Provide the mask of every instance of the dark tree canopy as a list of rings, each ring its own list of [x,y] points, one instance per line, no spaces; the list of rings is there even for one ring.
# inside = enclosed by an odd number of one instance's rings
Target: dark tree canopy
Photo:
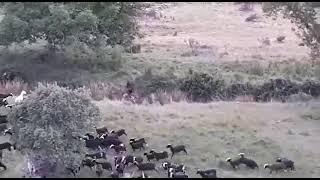
[[[26,41],[33,44],[38,39],[45,39],[53,47],[63,46],[76,40],[91,46],[97,46],[103,41],[107,41],[107,43],[112,45],[116,44],[127,45],[131,44],[137,31],[137,27],[135,21],[135,17],[138,13],[139,3],[129,2],[6,2],[0,4],[4,13],[4,17],[0,24],[0,45],[8,46],[13,43],[20,43]]]
[[[70,166],[79,166],[82,158],[85,152],[85,147],[84,142],[74,137],[77,135],[82,135],[89,131],[93,131],[93,124],[100,119],[100,114],[98,108],[90,102],[90,99],[81,92],[69,90],[55,85],[40,85],[35,90],[29,94],[22,104],[17,106],[9,113],[8,118],[13,127],[14,134],[12,137],[12,141],[16,143],[17,149],[30,158],[34,162],[45,163],[48,168],[50,164],[55,170],[46,170],[53,173],[50,176],[59,177],[59,173],[55,173],[55,172]],[[47,172],[41,172],[48,176]],[[59,169],[54,168],[59,166]]]

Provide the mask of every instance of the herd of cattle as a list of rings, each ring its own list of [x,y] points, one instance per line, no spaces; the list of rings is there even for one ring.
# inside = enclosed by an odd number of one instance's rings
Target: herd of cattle
[[[136,167],[141,174],[137,177],[144,178],[151,177],[144,172],[153,171],[159,173],[163,170],[168,178],[188,178],[189,176],[186,170],[186,165],[172,162],[173,156],[177,154],[182,154],[189,155],[185,145],[173,145],[169,144],[165,147],[171,152],[170,157],[168,151],[157,152],[156,150],[152,149],[148,152],[144,152],[148,145],[145,138],[130,138],[128,145],[132,150],[134,152],[142,152],[141,155],[134,155],[129,153],[122,136],[128,136],[125,129],[113,130],[109,132],[107,127],[103,127],[99,128],[95,127],[96,131],[95,133],[87,133],[84,135],[74,137],[72,138],[83,140],[87,149],[94,152],[92,153],[86,153],[81,165],[77,167],[67,167],[66,170],[75,177],[79,174],[82,168],[87,167],[92,170],[95,169],[95,172],[98,177],[102,176],[104,171],[109,172],[109,176],[113,178],[126,177],[134,177],[135,171],[128,173],[126,173],[129,167]],[[265,164],[264,167],[270,169],[270,173],[286,170],[295,170],[293,161],[285,158],[278,158],[273,164]],[[257,163],[253,160],[245,157],[243,153],[240,153],[238,158],[232,159],[227,157],[226,161],[233,169],[237,169],[242,164],[252,169],[259,168]],[[217,170],[209,167],[207,169],[197,170],[196,174],[203,178],[217,178]],[[8,123],[6,115],[0,115],[0,129],[4,136],[7,134],[11,135],[14,133],[7,125]],[[15,144],[8,142],[0,143],[0,166],[7,170],[7,168],[2,161],[2,156],[3,150],[10,150],[15,149]],[[12,107],[5,102],[7,97],[12,96],[12,94],[0,94],[1,107],[4,106],[8,108]],[[111,157],[107,156],[112,151],[113,155]],[[162,162],[160,166],[155,163],[161,161]],[[21,93],[22,97],[26,93]]]
[[[0,115],[0,132],[3,133],[4,136],[8,134],[11,135],[12,135],[12,131],[8,124],[7,116],[5,115]],[[11,151],[13,149],[11,148],[16,149],[15,145],[9,142],[5,142],[0,144],[0,167],[4,168],[5,171],[7,168],[7,167],[2,161],[3,154],[3,150],[7,149],[7,150]],[[15,96],[11,93],[9,94],[0,94],[0,107],[11,108],[12,108],[12,105],[9,105],[8,102],[7,98]],[[27,93],[25,91],[21,91],[23,92],[18,96],[14,98],[14,102],[17,103],[21,102],[23,100],[23,96]]]
[[[113,130],[109,132],[106,127],[96,128],[97,135],[86,133],[83,137],[81,136],[73,137],[85,140],[85,146],[89,149],[97,151],[93,153],[87,153],[82,161],[81,167],[69,168],[68,169],[75,177],[81,168],[86,166],[90,168],[96,167],[96,172],[97,176],[101,176],[104,170],[111,171],[110,176],[113,178],[126,177],[124,171],[129,165],[136,166],[141,173],[139,177],[144,178],[150,177],[144,173],[147,171],[155,171],[159,173],[159,169],[155,163],[150,161],[157,161],[164,160],[169,158],[169,153],[166,151],[157,152],[153,149],[149,152],[145,152],[140,156],[136,156],[128,154],[125,155],[127,148],[124,143],[120,138],[123,135],[127,136],[126,130],[122,129],[115,131]],[[188,178],[185,169],[185,165],[173,163],[174,162],[164,161],[162,165],[163,170],[167,171],[167,176],[173,178]],[[129,141],[129,145],[133,152],[144,150],[148,145],[145,138],[131,138]],[[187,151],[185,145],[173,145],[169,144],[165,147],[171,151],[171,160],[175,154],[182,152],[187,155]],[[201,177],[216,178],[216,169],[207,169],[205,170],[198,170],[197,172]],[[107,160],[107,154],[112,149],[117,155],[112,159],[113,163]],[[134,171],[128,176],[130,177],[134,177]],[[145,156],[147,162],[143,161]]]
[[[151,177],[145,174],[146,171],[154,171],[158,173],[161,171],[166,171],[167,177],[170,178],[188,178],[189,176],[186,170],[186,166],[183,164],[178,164],[168,160],[168,158],[172,160],[174,155],[180,153],[188,155],[188,153],[185,145],[173,145],[169,144],[165,147],[169,149],[171,156],[168,151],[164,151],[156,152],[153,148],[148,152],[144,151],[146,146],[149,146],[144,138],[133,138],[129,139],[129,145],[134,152],[143,150],[141,155],[136,156],[128,153],[127,148],[124,143],[120,138],[123,135],[127,136],[125,129],[122,129],[115,131],[108,132],[107,126],[99,128],[95,127],[97,135],[87,133],[83,136],[73,137],[85,140],[85,146],[90,149],[95,150],[95,152],[86,154],[84,160],[83,158],[81,167],[75,168],[67,168],[75,177],[81,168],[86,166],[92,169],[94,166],[98,177],[102,175],[104,171],[109,171],[112,178],[127,177],[134,177],[135,170],[127,175],[126,176],[125,170],[130,166],[136,166],[141,175],[135,178],[144,178]],[[283,170],[295,170],[294,162],[285,158],[277,158],[275,162],[271,164],[264,164],[265,169],[270,169],[270,174],[274,171],[276,172]],[[228,158],[226,160],[234,170],[238,168],[243,164],[252,169],[259,168],[255,161],[244,156],[244,153],[240,153],[238,158],[234,159]],[[217,170],[213,168],[206,168],[208,169],[197,170],[196,174],[203,178],[217,178]],[[116,154],[111,161],[107,161],[107,152],[113,150]],[[155,163],[161,160],[163,160],[160,166]]]

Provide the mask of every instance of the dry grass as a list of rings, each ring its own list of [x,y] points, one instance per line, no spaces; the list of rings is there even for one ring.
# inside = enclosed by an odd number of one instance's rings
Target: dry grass
[[[138,55],[139,57],[152,58],[155,62],[162,58],[168,60],[174,60],[180,62],[186,62],[198,61],[214,63],[216,62],[249,61],[281,61],[285,59],[292,58],[302,61],[309,57],[309,48],[299,46],[300,40],[291,29],[293,27],[298,30],[290,21],[280,17],[275,20],[264,16],[260,4],[252,4],[252,12],[243,12],[238,9],[245,5],[239,4],[235,5],[227,2],[221,3],[213,3],[204,5],[204,3],[194,2],[192,3],[177,3],[176,6],[172,6],[158,11],[167,16],[174,16],[175,20],[167,20],[163,19],[155,20],[150,20],[142,19],[140,23],[142,27],[141,32],[147,36],[139,40],[142,45],[143,49],[153,48],[152,52]],[[192,38],[213,48],[217,55],[227,47],[228,51],[228,55],[219,57],[215,55],[210,55],[199,53],[196,59],[192,56],[185,56],[181,57],[181,50],[185,49],[184,39]],[[265,46],[261,47],[257,39],[263,37],[269,37],[272,42],[270,46]],[[245,20],[250,14],[256,14],[260,21],[254,22],[245,22]],[[284,43],[273,43],[279,35],[287,37]],[[254,58],[254,55],[260,55],[261,59]],[[178,32],[178,36],[172,36],[173,32]],[[170,51],[165,51],[170,48]]]
[[[20,94],[22,90],[28,91],[29,89],[29,88],[28,84],[21,81],[7,81],[5,82],[1,82],[0,85],[0,93],[3,94],[13,93],[14,95],[18,95]]]
[[[243,11],[248,12],[253,10],[253,4],[251,3],[245,3],[241,4],[241,5],[239,9],[241,11]]]
[[[87,88],[89,90],[91,98],[97,101],[102,100],[105,98],[107,98],[113,100],[118,100],[122,99],[122,95],[124,92],[123,90],[110,84],[111,83],[97,82],[90,82]]]
[[[123,87],[115,86],[109,83],[99,82],[92,82],[84,89],[88,90],[89,94],[92,99],[96,101],[100,101],[105,99],[112,100],[122,100],[123,95],[125,92],[125,87]],[[164,104],[168,104],[174,102],[187,102],[187,99],[186,94],[178,90],[168,91],[163,91],[159,90],[157,92],[147,96],[143,96],[139,94],[136,94],[136,98],[138,98],[137,104],[145,103],[143,104],[149,104],[158,103],[162,105]]]

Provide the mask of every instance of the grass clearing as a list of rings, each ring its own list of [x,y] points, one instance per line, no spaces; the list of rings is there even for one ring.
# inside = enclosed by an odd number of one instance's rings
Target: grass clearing
[[[165,146],[169,143],[174,144],[185,144],[189,155],[180,154],[173,157],[173,161],[179,163],[183,163],[187,166],[190,177],[197,177],[195,174],[197,168],[206,168],[207,166],[217,168],[219,177],[310,177],[308,169],[316,165],[312,159],[310,164],[303,157],[312,152],[302,151],[296,146],[294,138],[292,135],[287,134],[286,129],[276,128],[274,124],[278,121],[290,117],[296,122],[305,121],[297,117],[300,112],[298,105],[293,104],[269,103],[264,104],[250,103],[232,103],[220,102],[205,104],[199,104],[195,103],[189,104],[184,102],[168,104],[163,106],[153,105],[132,105],[117,101],[104,100],[96,103],[101,110],[104,121],[99,122],[99,125],[106,125],[113,129],[126,128],[129,137],[146,137],[150,148],[147,151],[151,148],[159,151],[166,150]],[[264,163],[273,162],[276,157],[282,155],[288,156],[296,161],[298,171],[293,173],[280,173],[277,175],[269,175],[267,171],[262,168]],[[249,157],[255,159],[260,167],[260,171],[248,171],[245,167],[240,170],[235,172],[226,165],[224,161],[229,156],[233,157],[240,152],[244,152]],[[320,153],[312,153],[309,158],[320,157]],[[319,177],[320,171],[314,171],[311,177]],[[271,133],[278,131],[279,139],[275,139]],[[313,130],[312,135],[304,138],[314,139],[316,137]],[[282,139],[292,138],[292,142],[283,142]],[[302,135],[296,134],[297,141],[301,139]],[[152,177],[161,177],[155,173],[152,173]],[[308,123],[305,127],[301,127],[299,130],[307,129]],[[292,151],[288,155],[288,149]],[[134,153],[141,155],[142,153]]]

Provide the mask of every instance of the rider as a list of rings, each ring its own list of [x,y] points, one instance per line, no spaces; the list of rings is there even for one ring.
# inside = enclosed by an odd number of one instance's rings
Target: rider
[[[133,83],[127,82],[126,88],[127,90],[125,94],[123,96],[124,99],[130,101],[134,103],[135,102],[134,91],[134,87]]]

